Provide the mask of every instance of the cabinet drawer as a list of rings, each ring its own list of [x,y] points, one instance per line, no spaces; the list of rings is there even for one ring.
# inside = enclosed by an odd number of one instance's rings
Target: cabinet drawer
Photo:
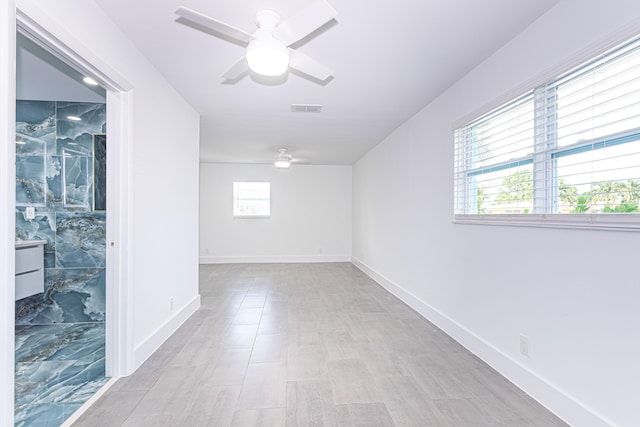
[[[15,300],[17,300],[36,294],[44,292],[44,269],[39,269],[39,270],[19,275],[15,277]]]
[[[38,246],[16,249],[15,258],[15,275],[43,268],[44,264],[44,248],[43,244]]]

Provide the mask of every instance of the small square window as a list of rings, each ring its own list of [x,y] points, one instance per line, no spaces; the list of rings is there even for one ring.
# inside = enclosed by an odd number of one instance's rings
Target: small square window
[[[233,182],[233,216],[243,218],[262,218],[270,216],[270,182]]]

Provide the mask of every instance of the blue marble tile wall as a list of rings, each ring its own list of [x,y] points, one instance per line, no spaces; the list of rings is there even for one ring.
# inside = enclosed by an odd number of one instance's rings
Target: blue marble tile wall
[[[105,296],[106,212],[94,210],[94,170],[101,167],[94,164],[94,139],[106,134],[106,104],[100,103],[18,100],[16,107],[16,240],[45,240],[45,292],[16,301],[16,325],[89,322],[103,322],[105,318]],[[26,219],[27,206],[34,206],[36,211],[35,219]]]

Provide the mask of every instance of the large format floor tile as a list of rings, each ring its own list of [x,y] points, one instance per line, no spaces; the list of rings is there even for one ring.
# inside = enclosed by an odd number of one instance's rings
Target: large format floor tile
[[[560,426],[565,424],[434,326],[348,263],[330,264],[264,264],[204,265],[200,267],[200,289],[202,306],[148,361],[129,377],[121,379],[77,421],[76,426],[368,426]]]

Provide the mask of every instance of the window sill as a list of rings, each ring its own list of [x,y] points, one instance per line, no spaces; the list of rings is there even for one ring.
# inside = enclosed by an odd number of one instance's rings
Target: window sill
[[[503,226],[535,227],[577,229],[585,229],[619,231],[640,231],[640,214],[629,214],[514,214],[510,215],[506,214],[494,215],[473,215],[455,214],[453,222],[457,224],[488,225]]]

